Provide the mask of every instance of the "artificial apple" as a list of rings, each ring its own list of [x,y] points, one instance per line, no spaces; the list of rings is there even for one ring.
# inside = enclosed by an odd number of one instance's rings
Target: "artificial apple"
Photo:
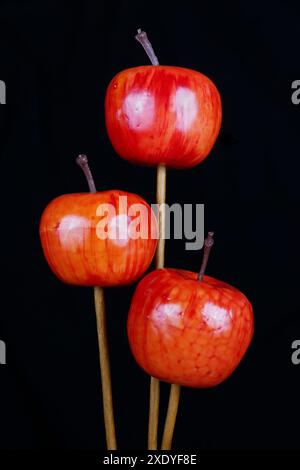
[[[251,304],[244,294],[232,286],[211,277],[203,275],[204,268],[200,274],[178,269],[158,269],[145,276],[137,286],[131,305],[128,320],[128,338],[133,355],[140,366],[150,375],[170,383],[199,388],[212,387],[224,381],[236,368],[244,355],[251,341],[254,329],[253,314]]]
[[[220,130],[222,112],[220,95],[216,87],[211,80],[201,73],[194,70],[174,66],[158,65],[158,62],[152,60],[153,65],[130,68],[122,71],[113,78],[107,89],[105,104],[105,115],[107,132],[114,149],[121,157],[134,163],[149,165],[163,164],[168,167],[179,168],[187,168],[195,166],[206,158],[213,146]],[[136,37],[142,43],[141,36],[145,32],[141,32]]]
[[[43,251],[49,265],[58,278],[65,282],[70,284],[92,286],[111,286],[127,284],[134,281],[140,277],[150,265],[155,252],[157,241],[157,229],[155,216],[150,207],[140,196],[119,190],[110,191],[70,194],[63,195],[52,200],[43,213],[40,224],[40,234]],[[134,234],[133,228],[138,229]],[[140,207],[142,216],[138,211]],[[135,211],[130,210],[135,207]]]

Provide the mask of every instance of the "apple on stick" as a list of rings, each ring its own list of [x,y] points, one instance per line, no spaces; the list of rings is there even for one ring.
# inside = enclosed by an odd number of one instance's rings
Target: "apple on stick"
[[[112,79],[107,89],[105,103],[105,116],[107,132],[113,146],[118,155],[132,163],[155,166],[162,165],[172,168],[190,168],[200,163],[207,157],[213,146],[219,133],[222,115],[220,95],[215,85],[208,77],[197,71],[176,66],[158,65],[158,61],[156,65],[141,66],[127,69],[120,72]],[[145,32],[140,32],[137,37],[139,41],[145,44]]]
[[[137,164],[157,166],[157,203],[160,207],[159,216],[159,239],[156,257],[156,268],[162,268],[164,264],[165,240],[164,242],[165,222],[166,168],[191,168],[203,161],[209,154],[219,133],[222,117],[221,99],[218,90],[212,81],[202,73],[187,68],[165,65],[160,65],[146,33],[139,29],[135,38],[140,42],[153,65],[129,68],[118,73],[111,81],[107,89],[105,103],[105,117],[107,132],[115,151],[124,159]],[[148,435],[148,449],[157,450],[157,439],[159,408],[159,381],[151,376],[150,391],[150,401]],[[173,407],[172,401],[179,399],[180,389],[175,383],[171,388],[169,410]]]
[[[199,274],[181,269],[161,269],[153,271],[140,281],[134,293],[128,318],[128,337],[131,350],[138,364],[149,374],[161,380],[182,386],[201,388],[212,387],[221,383],[235,370],[248,348],[252,338],[254,329],[253,313],[251,304],[244,294],[231,285],[204,274],[210,250],[213,243],[213,233],[209,232],[208,237],[205,241],[203,262]],[[172,435],[175,422],[179,396],[173,406],[173,414],[168,418],[172,421],[166,424],[162,448],[166,450],[171,448]]]
[[[59,279],[67,283],[75,285],[93,286],[97,285],[102,287],[124,285],[133,282],[143,275],[149,266],[153,258],[157,243],[155,216],[149,205],[140,196],[120,190],[110,190],[98,192],[67,194],[58,197],[51,201],[42,214],[40,226],[40,235],[44,254],[50,267]],[[132,237],[130,232],[131,224],[135,218],[128,212],[133,205],[142,206],[146,212],[147,218],[139,218],[146,226],[139,229],[145,231],[145,237]]]
[[[222,382],[234,371],[248,348],[253,334],[253,315],[251,303],[242,292],[226,283],[209,276],[179,269],[166,268],[153,271],[145,276],[139,283],[133,296],[128,319],[128,336],[131,349],[136,360],[147,373],[167,382],[190,387],[203,388],[214,386]],[[206,248],[212,239],[211,233],[206,240]]]
[[[52,200],[42,214],[40,225],[40,238],[45,257],[51,269],[60,280],[69,284],[85,286],[94,286],[94,292],[101,374],[104,417],[107,446],[108,450],[117,450],[114,419],[108,346],[106,328],[104,293],[102,287],[122,285],[133,282],[142,275],[149,266],[155,253],[157,241],[157,229],[155,216],[148,204],[139,196],[124,191],[116,190],[97,192],[86,155],[79,155],[77,162],[85,174],[91,193],[79,193],[63,195]],[[144,216],[139,218],[140,231],[144,236],[130,234],[130,226],[133,217],[129,209],[135,206],[143,212]]]

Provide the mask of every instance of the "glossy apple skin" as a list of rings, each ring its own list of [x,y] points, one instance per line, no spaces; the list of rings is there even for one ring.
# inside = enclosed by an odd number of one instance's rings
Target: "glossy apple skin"
[[[139,282],[132,301],[128,319],[128,335],[130,347],[137,362],[148,374],[164,381],[190,387],[201,388],[212,387],[224,381],[239,364],[251,341],[254,329],[253,314],[250,302],[240,291],[229,285],[205,275],[201,282],[197,280],[197,274],[189,271],[170,269],[159,269],[150,273]]]
[[[147,203],[140,197],[134,194],[116,190],[102,192],[69,194],[58,197],[50,202],[42,214],[40,225],[40,235],[43,252],[50,267],[59,279],[69,284],[88,286],[113,286],[131,283],[141,277],[149,266],[154,255],[157,243],[157,223],[153,212]],[[128,209],[132,204],[143,204],[147,211],[148,219],[146,228],[147,238],[132,239],[132,238],[113,239],[109,237],[102,239],[98,237],[96,227],[102,217],[96,215],[99,204],[111,204],[116,210],[116,217],[112,212],[107,218],[107,228],[109,232],[116,222],[124,219],[116,219],[119,215],[123,218],[125,209],[119,205],[119,196],[127,196]]]
[[[219,133],[221,122],[221,101],[219,93],[213,82],[204,75],[194,70],[171,66],[141,66],[122,71],[113,78],[108,87],[106,95],[105,106],[106,126],[109,138],[115,150],[121,157],[134,163],[149,165],[156,165],[162,163],[169,167],[178,168],[188,168],[196,165],[205,159],[211,150]]]

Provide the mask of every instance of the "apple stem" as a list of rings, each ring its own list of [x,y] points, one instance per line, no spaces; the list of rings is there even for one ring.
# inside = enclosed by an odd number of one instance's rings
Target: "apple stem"
[[[76,163],[79,165],[83,172],[86,178],[90,192],[93,193],[97,192],[94,180],[88,163],[88,159],[86,155],[82,154],[80,154],[76,159]]]
[[[140,29],[137,30],[138,34],[134,38],[142,45],[152,64],[156,66],[160,64],[155,54],[152,46],[149,40],[146,32]]]
[[[208,261],[211,249],[214,243],[214,232],[208,232],[208,235],[204,242],[204,252],[201,266],[197,280],[202,281],[203,276],[204,276]]]

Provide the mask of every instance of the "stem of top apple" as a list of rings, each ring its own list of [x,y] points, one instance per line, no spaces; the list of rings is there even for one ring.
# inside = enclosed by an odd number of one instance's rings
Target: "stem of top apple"
[[[86,155],[82,154],[80,154],[76,159],[76,163],[79,165],[83,172],[86,178],[90,192],[93,193],[97,192],[94,180],[88,163],[88,159]]]
[[[199,280],[197,281],[202,281],[207,265],[211,249],[214,243],[214,232],[208,232],[208,235],[204,242],[204,252],[201,266],[197,279]]]
[[[140,29],[137,30],[138,34],[134,38],[142,45],[152,64],[153,65],[159,65],[159,62],[155,54],[152,46],[147,36],[146,32]]]

